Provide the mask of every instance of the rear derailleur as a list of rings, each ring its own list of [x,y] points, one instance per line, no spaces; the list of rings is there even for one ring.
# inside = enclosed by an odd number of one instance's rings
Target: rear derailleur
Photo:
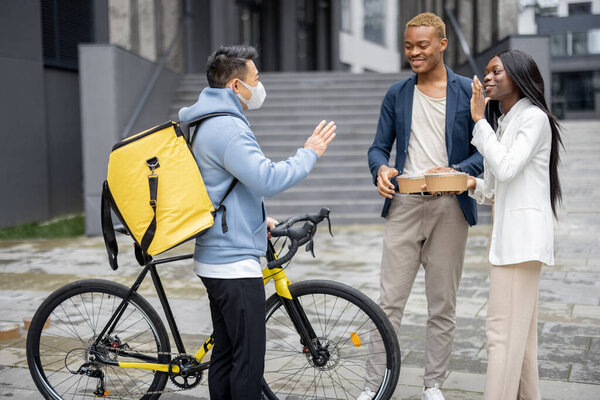
[[[105,387],[105,383],[104,374],[102,370],[98,368],[92,363],[85,363],[78,369],[76,373],[81,375],[85,375],[89,377],[96,378],[98,379],[98,383],[96,389],[93,393],[96,397],[106,397],[109,393]]]

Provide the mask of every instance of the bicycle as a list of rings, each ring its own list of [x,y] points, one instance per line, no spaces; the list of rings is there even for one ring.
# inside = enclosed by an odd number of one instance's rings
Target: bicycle
[[[191,389],[200,383],[203,372],[209,368],[210,361],[202,361],[214,343],[212,334],[194,355],[187,354],[156,267],[161,264],[190,259],[192,254],[149,261],[130,288],[112,281],[92,279],[73,282],[58,289],[43,302],[33,317],[27,339],[27,360],[33,380],[44,398],[57,400],[85,397],[158,399],[162,393]],[[378,377],[375,399],[389,399],[395,389],[400,371],[400,349],[394,330],[382,310],[368,297],[352,287],[334,281],[312,280],[291,284],[284,270],[301,245],[312,252],[317,225],[326,218],[331,232],[329,210],[325,208],[318,213],[293,217],[280,222],[271,232],[271,238],[285,238],[281,251],[289,239],[290,244],[286,254],[278,258],[274,242],[268,239],[267,264],[263,271],[264,284],[274,279],[276,292],[267,299],[265,318],[267,337],[263,383],[263,399],[292,399],[317,398],[356,399],[364,388],[370,337],[382,340],[385,351],[385,370]],[[149,272],[152,279],[178,352],[172,353],[167,331],[157,311],[136,291]],[[169,380],[177,389],[165,388]]]

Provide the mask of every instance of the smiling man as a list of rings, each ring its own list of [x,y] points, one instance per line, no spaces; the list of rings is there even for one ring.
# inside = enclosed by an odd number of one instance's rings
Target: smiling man
[[[369,166],[379,194],[385,198],[382,215],[385,219],[380,289],[380,304],[398,332],[407,300],[417,273],[421,265],[425,268],[425,290],[428,306],[428,317],[426,331],[424,387],[422,398],[426,400],[444,400],[440,389],[446,373],[454,336],[456,295],[462,272],[468,227],[477,223],[476,204],[466,193],[460,195],[404,194],[397,194],[396,175],[401,174],[420,174],[426,171],[462,171],[477,177],[483,170],[482,157],[470,143],[473,124],[470,114],[471,80],[455,74],[443,64],[443,54],[448,44],[443,21],[432,12],[418,15],[407,23],[404,42],[405,54],[415,75],[394,84],[388,91],[383,101],[375,139],[368,152]],[[377,375],[381,369],[377,358],[369,358],[369,371]],[[394,143],[396,151],[394,168],[387,166]],[[368,389],[363,394],[362,400],[372,398],[375,393]],[[378,354],[377,349],[372,349],[369,354]]]

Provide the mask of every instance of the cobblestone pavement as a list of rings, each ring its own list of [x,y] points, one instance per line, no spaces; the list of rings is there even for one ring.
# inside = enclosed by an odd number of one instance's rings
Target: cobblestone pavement
[[[600,399],[600,121],[564,122],[566,130],[561,176],[563,184],[564,202],[556,228],[556,267],[543,269],[540,287],[539,320],[539,359],[542,394],[544,399]],[[0,242],[0,301],[2,305],[1,323],[14,323],[32,315],[39,304],[50,292],[70,281],[90,277],[107,278],[130,285],[139,269],[128,249],[127,239],[121,240],[121,269],[114,273],[106,264],[106,255],[101,238],[79,238],[66,240],[37,240],[17,242]],[[484,326],[488,292],[488,267],[486,259],[486,246],[490,230],[489,224],[470,229],[466,258],[457,307],[457,328],[449,372],[444,383],[446,399],[474,399],[482,397],[486,363]],[[381,250],[382,224],[367,226],[334,227],[335,238],[330,238],[322,228],[317,235],[316,260],[305,254],[298,255],[288,271],[291,281],[316,278],[332,279],[355,286],[374,299],[378,297],[378,272]],[[173,301],[176,317],[189,349],[197,346],[211,330],[205,291],[200,281],[193,275],[189,263],[160,267],[166,290]],[[418,276],[408,303],[400,336],[402,352],[402,370],[394,399],[420,399],[424,358],[423,340],[427,313],[422,270]],[[0,396],[21,399],[40,399],[26,368],[25,353],[25,330],[19,339],[0,341]],[[162,396],[167,399],[209,398],[205,382],[193,391]],[[142,286],[141,293],[154,304],[158,303],[150,285]],[[188,252],[192,247],[186,244],[174,252]]]

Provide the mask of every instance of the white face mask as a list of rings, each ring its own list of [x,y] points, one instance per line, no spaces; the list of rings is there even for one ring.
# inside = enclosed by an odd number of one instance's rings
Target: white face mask
[[[247,84],[240,80],[239,82],[247,88],[251,93],[251,97],[247,100],[239,93],[237,93],[238,98],[245,104],[248,110],[259,109],[262,105],[266,97],[266,92],[263,84],[259,81],[258,85],[254,87]]]

